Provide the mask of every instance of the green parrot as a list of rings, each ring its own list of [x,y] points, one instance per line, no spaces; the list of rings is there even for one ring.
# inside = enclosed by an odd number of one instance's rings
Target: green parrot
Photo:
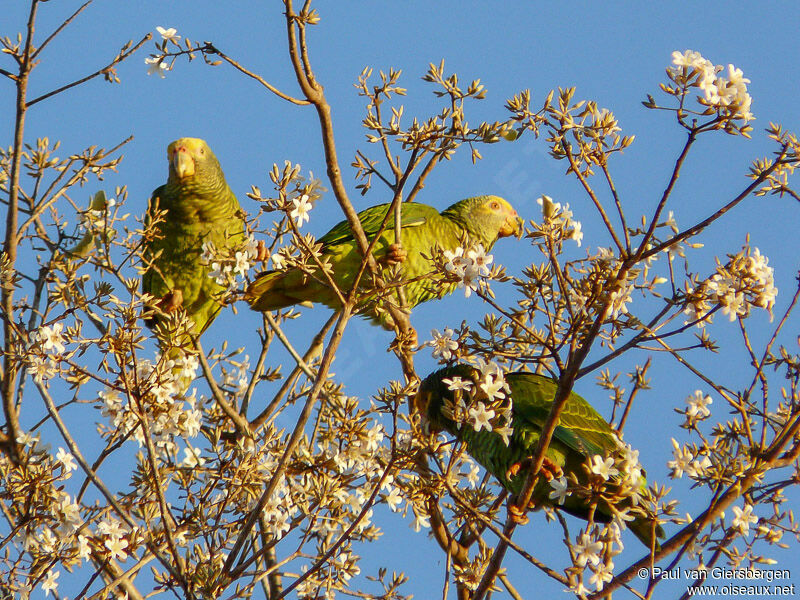
[[[462,423],[460,429],[448,414],[445,401],[454,401],[454,391],[449,389],[453,376],[477,385],[481,382],[481,372],[471,366],[460,364],[431,373],[420,385],[413,402],[413,409],[423,416],[433,431],[445,430],[464,443],[468,454],[498,480],[502,486],[515,495],[521,493],[527,476],[528,464],[534,453],[558,388],[558,381],[547,377],[527,372],[506,373],[504,377],[509,387],[513,405],[511,426],[513,430],[507,446],[499,433],[482,428],[478,431],[469,423]],[[596,454],[602,459],[625,452],[624,446],[605,420],[579,395],[571,393],[561,413],[559,422],[546,452],[543,473],[535,485],[530,507],[558,506],[550,496],[554,489],[549,480],[556,476],[574,474],[581,483],[588,481],[585,466]],[[657,540],[652,540],[653,521],[638,515],[627,527],[648,547]],[[560,508],[573,515],[587,519],[590,509],[587,499],[571,492]],[[595,510],[595,521],[608,522],[613,517],[609,507],[600,501]],[[660,525],[655,525],[656,538],[665,537]],[[646,490],[646,481],[641,471],[639,482],[642,491]]]
[[[143,253],[149,267],[142,279],[142,290],[155,297],[161,312],[170,312],[182,307],[194,324],[194,332],[199,336],[216,317],[222,306],[222,295],[226,288],[210,277],[211,266],[203,263],[201,256],[204,242],[211,242],[217,250],[229,250],[243,244],[245,235],[244,214],[235,196],[227,184],[218,160],[204,140],[193,138],[181,138],[170,143],[167,150],[169,173],[167,182],[154,191],[149,201],[147,219],[151,222],[157,210],[167,210],[164,219],[157,224],[159,237],[145,245]],[[159,320],[155,316],[145,322],[153,328]]]
[[[385,264],[402,263],[407,303],[410,307],[453,291],[458,284],[448,284],[442,290],[432,287],[426,277],[432,271],[432,265],[423,255],[430,257],[437,246],[443,250],[453,251],[464,243],[481,244],[487,252],[498,238],[519,234],[522,228],[522,221],[509,203],[499,196],[486,195],[461,200],[440,213],[433,207],[421,203],[407,202],[401,204],[401,251],[395,244],[394,218],[390,215],[386,226],[375,246],[374,255],[379,262]],[[246,291],[245,297],[252,309],[260,311],[276,310],[304,302],[319,302],[334,309],[340,308],[341,304],[336,292],[330,288],[321,274],[310,275],[296,268],[282,271],[270,271],[259,275]],[[343,220],[318,240],[322,245],[322,261],[329,261],[333,269],[332,278],[344,295],[351,289],[362,260],[349,225]],[[357,213],[367,237],[372,242],[390,208],[390,204],[381,204]],[[388,328],[392,327],[391,316],[385,311],[376,312],[373,308],[369,313],[370,318]],[[368,304],[371,296],[367,293],[360,306]],[[365,276],[362,281],[370,280]]]

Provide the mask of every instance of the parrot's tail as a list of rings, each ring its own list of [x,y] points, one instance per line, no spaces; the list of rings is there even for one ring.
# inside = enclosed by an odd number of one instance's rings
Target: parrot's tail
[[[296,304],[302,300],[288,294],[285,280],[290,271],[268,271],[258,276],[247,288],[244,297],[252,309],[261,312],[281,309]]]
[[[636,536],[643,543],[649,548],[655,548],[656,551],[660,549],[660,545],[658,539],[666,537],[662,526],[656,523],[654,528],[653,519],[639,517],[628,523],[628,527]]]

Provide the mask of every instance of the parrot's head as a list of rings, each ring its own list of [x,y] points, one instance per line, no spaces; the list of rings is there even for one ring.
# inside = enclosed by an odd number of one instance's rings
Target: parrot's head
[[[509,202],[499,196],[487,195],[464,199],[443,212],[453,216],[458,215],[458,219],[468,231],[470,236],[481,242],[488,250],[497,239],[513,235],[520,237],[523,231],[524,222]]]
[[[202,139],[185,137],[176,140],[169,144],[167,151],[169,166],[169,179],[178,182],[185,182],[194,177],[202,179],[209,177],[218,177],[222,172],[218,161],[206,142]]]
[[[450,418],[448,407],[456,400],[455,396],[463,392],[450,389],[454,378],[474,384],[475,369],[469,365],[459,364],[438,370],[425,378],[420,384],[411,404],[412,411],[422,417],[432,432],[436,432],[443,429],[454,432],[457,424]]]

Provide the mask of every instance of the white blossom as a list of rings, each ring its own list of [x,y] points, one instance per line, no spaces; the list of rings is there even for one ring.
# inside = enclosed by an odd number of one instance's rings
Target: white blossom
[[[455,376],[451,378],[443,378],[442,382],[446,384],[449,390],[454,391],[464,391],[468,392],[472,390],[473,386],[472,381],[464,380],[460,376]]]
[[[180,465],[181,467],[188,468],[192,468],[203,465],[205,463],[205,459],[201,457],[201,450],[197,448],[186,447],[184,451],[185,456]]]
[[[176,42],[182,37],[176,34],[176,28],[165,28],[158,26],[156,28],[157,32],[161,35],[163,40],[168,41]]]
[[[430,528],[430,515],[422,512],[418,513],[415,510],[415,518],[414,523],[411,525],[415,532],[419,532],[423,528]]]
[[[693,458],[693,454],[686,447],[681,447],[677,441],[672,437],[672,443],[674,448],[673,452],[674,460],[668,462],[667,466],[672,470],[670,475],[673,479],[682,477],[684,471],[688,469]]]
[[[602,543],[592,538],[587,532],[583,532],[577,539],[577,541],[573,546],[573,550],[575,554],[574,564],[579,567],[584,567],[588,564],[594,565],[598,565],[600,561],[600,554],[603,548]]]
[[[312,206],[308,195],[304,194],[301,197],[292,199],[292,203],[294,207],[289,214],[291,218],[295,220],[297,227],[302,227],[303,223],[309,221],[309,211],[311,210]]]
[[[55,594],[59,585],[56,581],[60,575],[60,572],[55,570],[51,569],[48,573],[45,579],[42,584],[42,590],[45,591],[45,595],[48,596],[51,591]]]
[[[712,398],[708,395],[704,395],[701,390],[696,390],[693,395],[688,397],[686,401],[688,406],[686,413],[687,417],[694,419],[703,419],[711,415],[711,411],[706,407],[712,403]]]
[[[470,407],[468,411],[470,422],[476,432],[486,429],[488,431],[492,431],[492,426],[491,421],[495,415],[495,411],[492,409],[487,409],[485,404],[479,400],[474,406]]]
[[[601,477],[605,480],[616,476],[620,473],[614,466],[614,459],[610,457],[605,459],[599,455],[595,455],[591,458],[590,467],[591,472]]]
[[[128,545],[128,541],[122,538],[112,538],[105,540],[104,545],[109,551],[110,558],[121,560],[123,561],[127,559],[127,553],[125,549]]]
[[[154,74],[158,74],[161,79],[165,78],[166,71],[170,70],[169,65],[161,58],[149,57],[145,58],[145,62],[148,66],[147,74],[150,75]]]
[[[441,358],[447,361],[451,359],[453,351],[458,350],[458,342],[453,339],[454,331],[452,328],[446,328],[442,334],[436,329],[431,329],[432,340],[424,344],[433,347],[432,356],[435,358]]]
[[[598,592],[602,590],[606,582],[610,582],[613,577],[613,569],[614,565],[613,562],[608,561],[607,563],[600,564],[595,567],[592,574],[589,579],[589,584],[594,584]]]
[[[749,504],[745,503],[743,508],[733,507],[733,511],[735,516],[732,522],[732,526],[740,533],[745,536],[749,534],[750,524],[754,524],[758,522],[758,517],[752,514],[753,506]]]
[[[553,478],[550,482],[550,486],[554,489],[549,494],[549,498],[555,501],[560,505],[564,504],[565,500],[571,493],[568,489],[568,483],[566,477],[563,475],[557,479]]]

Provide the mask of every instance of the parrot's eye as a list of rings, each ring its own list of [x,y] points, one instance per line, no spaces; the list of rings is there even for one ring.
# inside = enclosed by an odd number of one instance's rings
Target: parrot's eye
[[[496,201],[492,201],[490,205],[490,208],[495,211],[499,210],[500,208],[500,206],[498,202]]]
[[[200,148],[200,153],[201,155],[204,154],[204,148]]]

